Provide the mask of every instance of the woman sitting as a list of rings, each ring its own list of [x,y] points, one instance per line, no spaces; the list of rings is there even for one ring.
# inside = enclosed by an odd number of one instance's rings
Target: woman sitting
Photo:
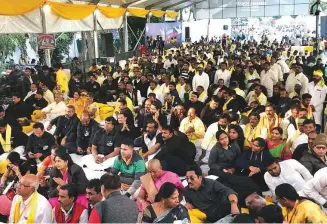
[[[79,197],[75,200],[87,208],[88,204],[85,194],[88,181],[82,168],[73,162],[71,158],[66,149],[60,147],[56,150],[55,163],[55,167],[52,168],[50,172],[49,185],[50,189],[49,190],[49,201],[53,208],[58,204],[58,191],[61,186],[68,184],[73,184],[77,186]]]
[[[209,174],[212,175],[218,175],[219,171],[222,171],[230,173],[234,173],[236,160],[239,156],[241,153],[240,149],[237,143],[233,142],[231,143],[229,138],[226,132],[222,130],[218,130],[216,134],[217,143],[216,144],[211,150],[208,162],[210,169]]]
[[[242,153],[239,157],[236,162],[237,172],[235,172],[239,175],[252,177],[250,178],[259,186],[262,191],[264,191],[268,190],[268,188],[264,180],[265,166],[266,168],[269,162],[272,158],[273,158],[271,154],[267,148],[266,150],[266,143],[264,139],[262,138],[255,138],[252,143],[252,147],[251,150],[247,150]]]
[[[175,221],[180,221],[183,223],[189,223],[190,220],[187,209],[179,203],[179,194],[176,186],[172,183],[167,182],[162,185],[156,197],[155,203],[151,204],[144,210],[142,219],[142,223],[172,223]]]
[[[28,161],[22,160],[20,157],[19,153],[13,151],[12,153],[11,151],[7,157],[8,164],[5,172],[1,178],[0,186],[3,190],[5,187],[6,183],[11,184],[12,186],[9,191],[5,194],[0,195],[0,222],[7,222],[2,220],[7,219],[9,215],[13,197],[15,196],[14,187],[14,183],[17,183],[24,175],[29,173],[36,174],[37,170],[37,167]]]
[[[284,221],[287,223],[327,223],[327,217],[321,209],[320,206],[310,200],[300,197],[299,195],[293,186],[287,183],[284,183],[276,187],[275,192],[276,197],[281,206],[286,207],[286,213],[284,216]]]
[[[282,158],[283,160],[288,159],[289,159],[292,157],[292,153],[284,153],[284,148],[286,143],[287,142],[282,139],[283,131],[281,127],[276,127],[272,129],[271,136],[270,138],[266,140],[267,144],[267,147],[271,154],[274,158]]]
[[[231,124],[229,127],[229,129],[228,134],[232,144],[233,142],[237,143],[242,153],[244,146],[244,134],[243,130],[239,125]]]
[[[73,105],[75,108],[75,112],[78,118],[80,118],[81,115],[85,108],[85,103],[81,97],[81,95],[78,91],[74,92],[73,97],[68,103],[68,105]]]

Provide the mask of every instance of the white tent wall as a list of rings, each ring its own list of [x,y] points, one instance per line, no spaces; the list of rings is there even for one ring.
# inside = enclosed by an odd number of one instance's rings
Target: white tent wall
[[[188,22],[183,22],[182,25],[183,34],[182,38],[184,42],[185,40],[185,27],[190,27],[190,36],[192,41],[199,41],[201,38],[201,36],[206,37],[208,34],[208,24],[209,20],[207,19],[202,19],[204,20],[200,20]],[[209,29],[209,38],[222,36],[223,34],[230,35],[231,29],[231,19],[212,19],[210,20]],[[223,28],[224,24],[228,26],[228,30],[224,30]]]
[[[40,9],[36,9],[26,14],[18,16],[0,16],[0,33],[43,33],[41,13]],[[71,32],[88,31],[92,31],[94,26],[93,19],[93,14],[82,20],[68,20],[58,16],[57,14],[52,11],[50,7],[46,8],[45,13],[46,33]],[[98,13],[97,18],[103,29],[118,29],[121,25],[124,17],[116,18],[108,18],[104,16],[100,13]],[[97,30],[102,30],[98,24],[97,26]]]
[[[5,34],[14,33],[42,33],[42,21],[41,16],[40,9],[36,9],[24,15],[14,16],[0,16],[0,33],[7,33]]]

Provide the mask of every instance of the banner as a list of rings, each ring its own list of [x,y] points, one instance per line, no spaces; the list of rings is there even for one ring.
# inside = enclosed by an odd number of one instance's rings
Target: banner
[[[55,49],[55,35],[53,34],[39,34],[37,37],[38,49]]]
[[[155,39],[159,36],[161,36],[165,42],[166,43],[176,42],[180,43],[182,40],[182,26],[181,22],[172,22],[170,23],[147,23],[146,26],[146,36],[151,37]]]

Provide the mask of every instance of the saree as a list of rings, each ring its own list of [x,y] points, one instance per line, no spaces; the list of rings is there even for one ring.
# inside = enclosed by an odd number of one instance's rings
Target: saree
[[[267,140],[267,146],[269,150],[269,151],[274,158],[281,158],[282,156],[282,152],[284,147],[286,143],[286,141],[281,141],[277,143],[273,143],[269,140]]]
[[[175,221],[180,221],[183,223],[190,223],[190,220],[187,209],[182,205],[179,204],[179,205],[174,208],[171,208],[166,211],[162,214],[158,216],[156,215],[152,205],[148,206],[145,210],[143,214],[142,221],[142,223],[172,223]]]

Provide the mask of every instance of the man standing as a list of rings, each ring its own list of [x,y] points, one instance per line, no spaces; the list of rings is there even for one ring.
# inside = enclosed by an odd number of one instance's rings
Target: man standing
[[[68,94],[69,89],[68,86],[68,82],[66,73],[63,71],[63,67],[61,63],[59,63],[54,66],[54,68],[56,73],[56,77],[57,87],[59,87],[61,93],[63,93]]]
[[[324,103],[327,93],[327,87],[325,84],[322,71],[318,70],[317,70],[313,72],[313,81],[308,84],[309,95],[310,94],[312,96],[311,103],[314,109],[313,116],[316,123],[318,125],[322,126],[322,121],[323,113]]]
[[[59,204],[54,207],[53,212],[53,222],[56,223],[87,223],[88,221],[88,212],[86,208],[82,205],[80,203],[76,202],[78,196],[78,192],[75,186],[68,184],[60,187],[58,197]]]
[[[265,86],[267,88],[268,96],[268,97],[272,97],[273,95],[273,87],[278,81],[278,73],[274,70],[270,68],[270,65],[267,61],[264,65],[264,68],[261,73],[261,79],[260,77],[261,83],[261,85]]]
[[[301,65],[293,64],[292,67],[293,67],[295,71],[294,72],[290,72],[289,76],[287,78],[286,82],[285,87],[288,93],[289,93],[293,92],[295,84],[301,84],[302,88],[301,90],[301,94],[307,93],[308,91],[308,86],[309,82],[307,77],[302,73],[302,67]]]
[[[218,84],[218,80],[221,79],[225,80],[224,81],[224,83],[228,88],[229,86],[231,76],[231,72],[227,69],[227,63],[225,62],[221,62],[220,65],[220,69],[216,71],[214,79],[214,84]]]
[[[139,211],[136,203],[120,193],[121,185],[120,177],[116,174],[104,174],[100,179],[101,184],[101,188],[102,194],[105,200],[97,203],[92,211],[89,219],[89,223],[136,223],[138,217]]]
[[[202,178],[202,170],[196,165],[195,165],[188,168],[186,175],[186,179],[189,185],[184,189],[184,194],[186,201],[185,207],[190,210],[196,208],[205,213],[207,218],[206,221],[212,223],[230,214],[239,214],[240,212],[238,206],[238,199],[236,193],[231,189],[214,180]]]
[[[196,148],[196,155],[195,160],[198,161],[202,153],[201,144],[203,138],[205,134],[205,128],[203,123],[200,118],[196,116],[195,110],[194,108],[190,108],[188,112],[188,116],[182,120],[179,130],[183,133],[185,133],[187,137],[188,135],[189,141],[190,141],[195,144]]]
[[[23,177],[22,177],[18,183],[16,190],[17,195],[13,199],[8,223],[52,223],[52,217],[51,219],[52,213],[51,206],[46,198],[37,192],[39,185],[39,181],[37,176],[31,174],[27,174]]]
[[[197,72],[193,78],[192,83],[192,88],[195,93],[198,86],[203,86],[205,92],[206,91],[207,93],[210,84],[209,79],[209,78],[208,74],[204,73],[203,70],[203,64],[199,64],[197,67]]]

